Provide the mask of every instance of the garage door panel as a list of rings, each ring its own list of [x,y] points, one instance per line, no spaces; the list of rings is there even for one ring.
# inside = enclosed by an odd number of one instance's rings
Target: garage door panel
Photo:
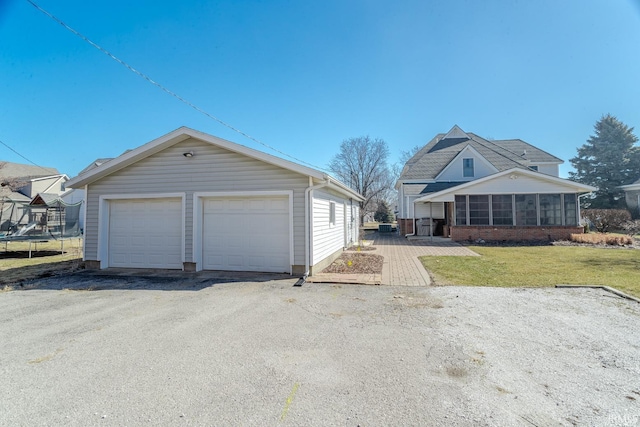
[[[165,268],[182,269],[182,214],[181,199],[170,199],[116,200],[110,201],[109,233],[109,267],[144,268]]]
[[[288,197],[283,197],[224,198],[205,199],[203,203],[203,269],[219,270],[290,272],[289,240],[289,204]]]

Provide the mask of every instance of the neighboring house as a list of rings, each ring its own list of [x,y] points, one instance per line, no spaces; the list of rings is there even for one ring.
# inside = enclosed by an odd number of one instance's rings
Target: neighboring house
[[[33,198],[39,193],[61,194],[64,190],[65,182],[69,179],[67,175],[61,174],[54,168],[29,165],[0,161],[0,232],[7,232],[9,225],[25,217],[25,211],[23,206],[28,205]]]
[[[84,257],[88,268],[116,267],[181,269],[189,271],[220,270],[279,272],[299,274],[318,272],[340,255],[344,248],[358,241],[358,203],[364,199],[345,185],[322,172],[188,128],[183,127],[72,178],[66,187],[86,190]]]
[[[9,187],[13,191],[22,194],[30,199],[39,193],[60,194],[64,191],[65,182],[69,179],[67,175],[59,173],[56,168],[43,167],[32,165],[27,165],[0,161],[0,184],[4,187]]]
[[[567,239],[571,233],[580,233],[583,229],[579,225],[580,216],[578,198],[581,194],[595,191],[594,187],[559,178],[559,165],[564,161],[521,140],[487,140],[454,126],[447,134],[439,134],[407,161],[396,184],[399,204],[398,221],[401,235],[440,235],[460,241],[481,239],[493,241]]]
[[[625,194],[626,203],[629,210],[634,218],[640,218],[640,179],[631,184],[619,187],[624,190]]]
[[[77,188],[69,188],[60,195],[60,197],[66,204],[76,204],[80,202],[83,202],[80,207],[79,218],[79,224],[80,230],[84,230],[85,204],[85,190]],[[95,160],[77,174],[81,175],[100,166],[113,158],[100,158]]]

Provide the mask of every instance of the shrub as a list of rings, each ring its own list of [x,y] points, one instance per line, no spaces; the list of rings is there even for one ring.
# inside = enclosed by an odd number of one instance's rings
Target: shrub
[[[608,232],[615,229],[620,230],[626,222],[631,221],[631,215],[627,210],[619,209],[587,209],[582,211],[582,216],[587,219],[591,228],[595,228],[598,232],[603,233]]]
[[[604,244],[614,246],[619,246],[632,245],[634,241],[632,237],[628,236],[618,235],[614,235],[598,233],[591,233],[589,234],[571,234],[571,241],[579,243],[598,244]]]
[[[625,232],[627,235],[632,236],[640,234],[640,219],[625,222],[622,226],[622,228]]]

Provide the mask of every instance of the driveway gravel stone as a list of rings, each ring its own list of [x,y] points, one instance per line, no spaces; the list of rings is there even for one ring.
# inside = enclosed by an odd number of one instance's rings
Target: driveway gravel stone
[[[311,284],[293,288],[296,279],[264,276],[254,281],[236,281],[184,275],[162,278],[88,275],[83,273],[65,277],[52,277],[30,283],[27,289],[0,293],[0,425],[134,426],[139,425],[336,425],[345,426],[400,425],[505,426],[597,425],[640,426],[640,305],[597,289],[522,289],[442,287],[390,287],[351,285]]]

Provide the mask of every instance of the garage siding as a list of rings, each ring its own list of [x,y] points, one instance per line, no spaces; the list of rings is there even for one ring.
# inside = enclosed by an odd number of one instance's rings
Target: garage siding
[[[193,192],[225,192],[289,190],[293,192],[294,215],[293,219],[294,241],[294,264],[304,265],[304,195],[308,182],[308,177],[243,155],[232,152],[199,140],[191,138],[174,145],[120,170],[90,185],[87,194],[87,210],[85,244],[85,259],[97,261],[98,241],[98,211],[100,195],[128,194],[185,193],[186,222],[185,227],[185,261],[193,262]],[[192,151],[196,154],[189,159],[182,155],[187,151]]]
[[[345,228],[344,217],[345,219],[344,205],[345,199],[319,190],[314,191],[313,208],[313,263],[314,265],[329,256],[343,248],[345,243]],[[330,223],[330,211],[332,201],[335,205],[335,224]]]

